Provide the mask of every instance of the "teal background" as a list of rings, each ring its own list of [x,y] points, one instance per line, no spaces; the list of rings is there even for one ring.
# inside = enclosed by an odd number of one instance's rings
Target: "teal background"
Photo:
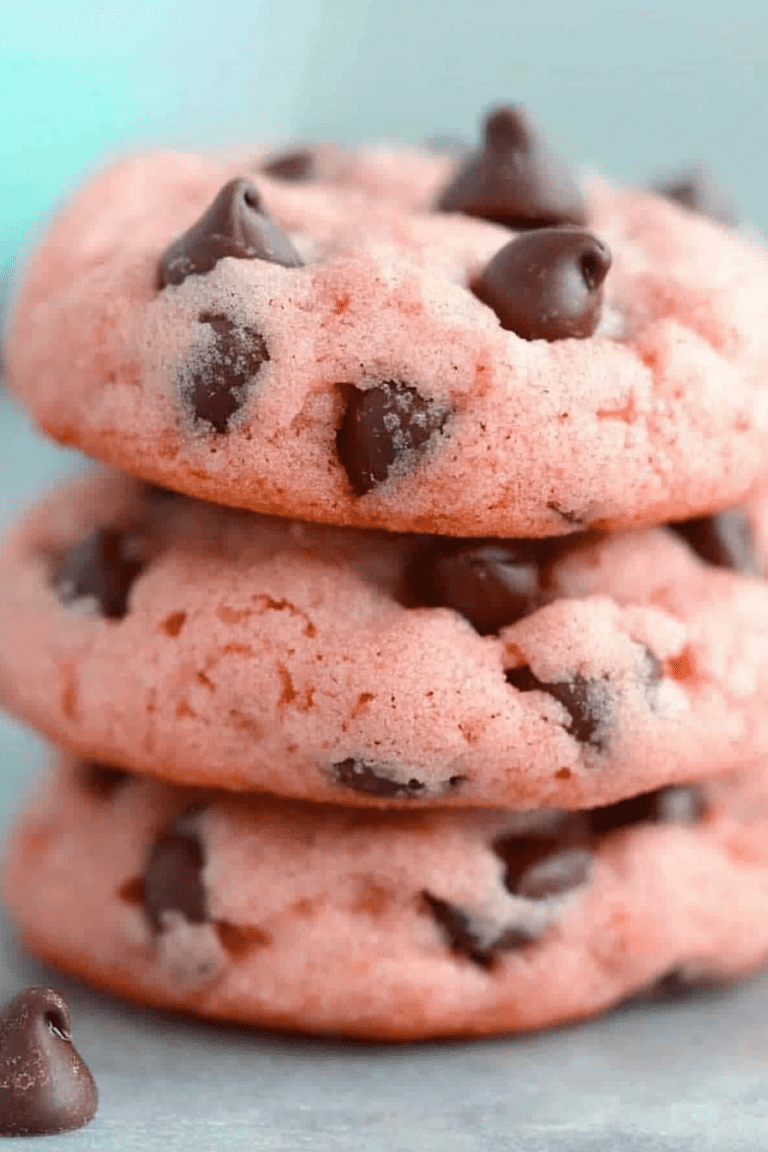
[[[535,4],[504,0],[227,0],[138,0],[115,3],[91,0],[0,0],[0,266],[4,271],[74,179],[109,153],[159,141],[183,145],[202,145],[291,133],[356,140],[374,136],[419,140],[436,134],[473,135],[480,110],[493,100],[508,99],[528,103],[565,151],[629,179],[639,179],[687,160],[706,158],[721,171],[748,219],[768,228],[768,5],[765,1],[649,0],[634,6],[620,0],[540,0]]]

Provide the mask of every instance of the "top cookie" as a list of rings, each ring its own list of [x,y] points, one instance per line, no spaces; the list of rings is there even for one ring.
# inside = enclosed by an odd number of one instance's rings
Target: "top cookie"
[[[215,502],[317,521],[466,536],[551,536],[589,527],[617,527],[698,516],[740,500],[763,473],[768,418],[768,259],[746,238],[655,194],[621,190],[595,178],[580,187],[519,111],[502,109],[487,119],[485,144],[468,156],[378,148],[352,154],[328,148],[281,157],[217,160],[165,154],[128,159],[99,177],[64,210],[33,257],[17,297],[7,341],[8,381],[48,434],[145,479]]]

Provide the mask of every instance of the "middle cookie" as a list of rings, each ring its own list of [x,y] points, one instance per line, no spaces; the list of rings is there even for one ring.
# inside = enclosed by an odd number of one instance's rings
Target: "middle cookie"
[[[0,560],[0,697],[5,707],[75,753],[173,781],[351,804],[585,807],[726,771],[768,753],[768,588],[761,575],[768,565],[768,497],[738,511],[678,526],[534,541],[452,541],[309,525],[209,506],[111,474],[99,474],[50,496],[20,525]]]

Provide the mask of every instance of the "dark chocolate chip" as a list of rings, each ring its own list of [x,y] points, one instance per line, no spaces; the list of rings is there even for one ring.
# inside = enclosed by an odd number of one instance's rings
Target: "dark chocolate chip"
[[[586,338],[593,335],[601,317],[603,298],[603,284],[611,265],[611,254],[606,244],[590,232],[577,228],[545,228],[520,236],[503,247],[493,258],[472,287],[474,294],[495,312],[503,328],[525,339],[554,341],[569,338]]]
[[[196,418],[212,426],[215,432],[222,434],[227,431],[232,416],[242,407],[255,377],[270,357],[264,337],[252,327],[238,325],[228,317],[219,313],[205,312],[199,316],[200,323],[210,327],[213,339],[198,354],[190,378],[183,385]]]
[[[162,505],[180,499],[179,493],[172,490],[155,484],[145,483],[143,486],[143,498],[151,505]]]
[[[586,206],[577,181],[566,163],[548,145],[521,107],[499,107],[486,118],[484,147],[471,154],[440,197],[438,207],[445,211],[458,212],[496,222],[518,230],[586,222]]]
[[[197,834],[174,823],[157,837],[149,853],[143,876],[143,896],[145,913],[154,930],[159,933],[164,928],[164,913],[180,913],[189,923],[204,923],[208,920],[206,895],[201,875],[204,864],[203,847]]]
[[[531,836],[511,835],[498,840],[493,846],[493,850],[503,860],[505,867],[504,884],[511,893],[530,899],[543,899],[562,895],[586,883],[590,876],[593,857],[587,849],[572,843],[567,835],[549,836]]]
[[[406,572],[406,597],[411,606],[448,607],[462,614],[481,635],[492,634],[530,613],[543,602],[541,583],[542,567],[549,557],[551,549],[548,541],[520,540],[451,543],[440,541],[416,557]]]
[[[436,404],[424,399],[416,389],[400,381],[385,381],[366,390],[346,385],[347,403],[342,422],[336,437],[338,455],[356,495],[362,496],[387,480],[392,469],[413,463],[415,457],[425,451],[432,436],[443,429],[448,413]]]
[[[315,159],[313,153],[308,150],[296,150],[275,156],[263,164],[262,171],[271,176],[293,182],[306,182],[312,180],[315,175]]]
[[[78,1129],[91,1121],[96,1114],[98,1099],[96,1086],[89,1069],[75,1048],[72,1039],[69,1009],[60,995],[48,988],[32,987],[20,993],[6,1005],[0,1014],[0,1136],[26,1136],[52,1134]]]
[[[658,193],[674,201],[687,208],[726,226],[735,226],[738,222],[738,214],[728,194],[710,170],[705,166],[699,166],[667,180],[658,182],[655,189]]]
[[[481,941],[473,931],[471,917],[460,909],[424,890],[422,896],[426,907],[443,930],[451,948],[456,953],[469,959],[485,969],[493,963],[493,949]]]
[[[447,780],[428,785],[423,781],[413,777],[399,779],[396,770],[385,765],[355,758],[348,758],[331,766],[330,773],[335,783],[359,792],[387,799],[415,799],[442,795],[457,790],[465,781],[466,777],[459,775],[450,776]]]
[[[225,185],[199,220],[168,247],[161,258],[158,271],[158,288],[181,284],[188,276],[208,273],[224,256],[239,259],[258,259],[289,267],[300,267],[302,263],[287,234],[265,213],[257,187],[247,180],[235,179]]]
[[[81,783],[87,791],[100,798],[109,799],[129,780],[129,773],[123,769],[92,761],[83,763],[79,766]]]
[[[646,793],[605,806],[598,807],[589,811],[588,818],[593,835],[601,836],[623,828],[643,823],[671,823],[689,825],[698,824],[706,813],[706,802],[701,789],[696,785],[687,786],[671,786]]]
[[[59,563],[52,577],[52,583],[62,601],[67,604],[86,597],[95,599],[103,616],[112,619],[121,619],[127,614],[129,597],[133,584],[144,568],[146,561],[145,551],[146,543],[142,536],[135,532],[108,528],[98,528],[78,544],[72,547]]]
[[[675,999],[684,999],[721,994],[730,989],[734,979],[685,968],[682,968],[673,968],[646,989],[644,995],[652,999],[664,998]]]
[[[506,681],[521,692],[536,691],[547,692],[562,704],[569,714],[570,720],[567,729],[579,742],[600,748],[603,743],[604,731],[612,700],[612,694],[607,682],[587,679],[577,672],[569,681],[546,682],[539,680],[527,665],[505,671]]]
[[[743,574],[759,576],[761,571],[755,551],[753,536],[750,522],[744,514],[733,509],[716,515],[698,518],[669,525],[672,529],[684,538],[692,549],[706,562],[714,566],[732,569]]]

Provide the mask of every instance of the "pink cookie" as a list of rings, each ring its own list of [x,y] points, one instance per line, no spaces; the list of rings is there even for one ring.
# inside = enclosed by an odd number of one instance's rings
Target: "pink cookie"
[[[768,564],[768,500],[685,528],[693,548],[682,534],[662,527],[534,541],[461,541],[366,532],[304,524],[215,507],[153,489],[118,474],[101,474],[49,496],[17,529],[0,560],[0,698],[8,709],[83,758],[107,761],[172,781],[361,805],[590,806],[670,783],[709,777],[768,754],[768,586],[760,574]]]
[[[49,434],[145,479],[215,502],[324,522],[465,536],[551,536],[591,526],[619,527],[704,514],[741,500],[766,470],[764,448],[768,431],[768,262],[753,242],[658,196],[573,179],[518,110],[502,110],[488,119],[485,146],[468,158],[409,150],[316,151],[307,167],[302,159],[209,159],[163,153],[127,160],[98,177],[61,213],[34,255],[17,296],[7,340],[8,382]]]
[[[768,952],[768,780],[765,768],[702,786],[667,788],[606,808],[581,813],[477,811],[377,812],[175,788],[105,767],[62,762],[55,776],[45,781],[13,834],[4,879],[4,898],[28,948],[52,964],[137,1000],[207,1016],[320,1033],[398,1040],[482,1034],[542,1027],[594,1014],[643,989],[731,979],[762,964]]]

